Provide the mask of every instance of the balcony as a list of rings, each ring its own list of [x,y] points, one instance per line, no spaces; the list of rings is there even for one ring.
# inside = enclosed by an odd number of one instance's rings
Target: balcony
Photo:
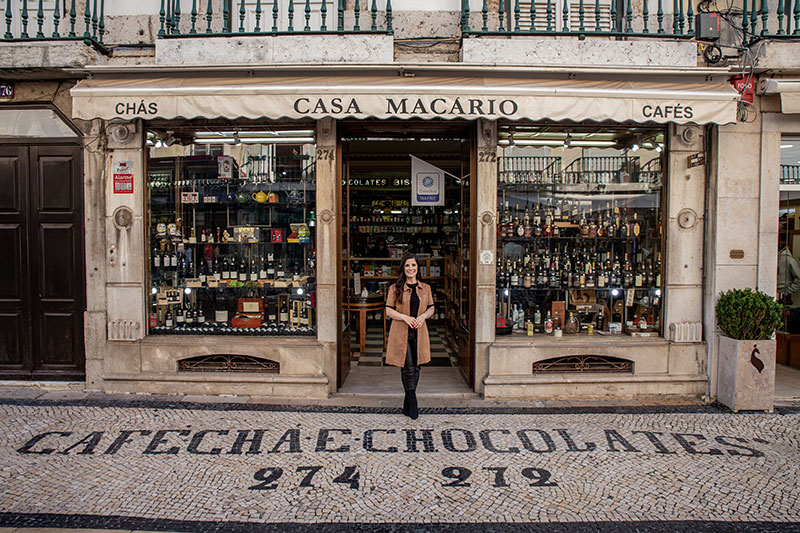
[[[691,0],[510,0],[490,3],[486,0],[463,0],[461,15],[461,31],[465,38],[462,50],[463,61],[470,63],[492,62],[552,65],[617,65],[691,67],[698,65],[695,20],[699,8],[709,12],[708,3]],[[723,59],[740,60],[732,49],[767,40],[771,46],[758,48],[758,56],[798,68],[796,44],[788,42],[800,40],[800,0],[735,0],[720,15],[722,49],[705,44],[699,48],[713,53],[704,56],[706,65],[714,65]],[[761,1],[757,7],[752,3]]]
[[[69,0],[65,1],[43,0],[32,2],[21,0],[6,0],[0,8],[0,23],[4,23],[5,31],[0,33],[0,68],[31,68],[54,69],[84,66],[101,62],[109,52],[103,43],[105,31],[104,16],[104,0],[84,1]]]
[[[216,64],[327,63],[393,63],[393,33],[391,0],[382,0],[381,10],[376,0],[349,1],[346,10],[344,0],[274,0],[270,2],[258,0],[199,1],[162,0],[159,15],[160,26],[156,46],[156,63],[165,65],[188,64]]]

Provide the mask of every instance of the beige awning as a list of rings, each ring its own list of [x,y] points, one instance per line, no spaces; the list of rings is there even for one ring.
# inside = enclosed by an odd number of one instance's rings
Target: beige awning
[[[785,79],[775,78],[773,79],[763,79],[759,81],[759,94],[771,95],[775,94],[779,94],[781,103],[781,113],[800,113],[800,79]]]
[[[624,121],[667,123],[735,123],[738,93],[726,83],[526,79],[522,77],[425,76],[407,77],[383,75],[371,76],[335,75],[320,77],[255,75],[250,77],[181,77],[86,79],[72,89],[74,119],[230,118],[315,119],[326,117],[340,118],[502,119]]]

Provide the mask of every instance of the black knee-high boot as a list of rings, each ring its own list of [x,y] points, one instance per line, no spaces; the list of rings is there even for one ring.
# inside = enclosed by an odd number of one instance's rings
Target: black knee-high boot
[[[416,396],[416,389],[418,384],[420,369],[417,365],[416,342],[416,335],[410,332],[409,337],[405,363],[401,370],[401,378],[405,393],[403,410],[403,414],[413,419],[418,419],[418,404]]]

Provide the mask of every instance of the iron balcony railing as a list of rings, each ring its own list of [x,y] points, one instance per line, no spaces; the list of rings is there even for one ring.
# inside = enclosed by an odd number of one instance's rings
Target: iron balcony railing
[[[563,171],[563,183],[571,184],[578,183],[622,183],[639,182],[640,160],[638,156],[596,156],[592,157],[582,157],[572,161]]]
[[[512,184],[545,183],[555,183],[561,172],[561,158],[557,156],[504,156],[498,158],[498,178],[500,183]]]
[[[501,0],[495,3],[487,0],[462,0],[461,27],[463,35],[531,35],[645,37],[685,39],[695,37],[694,21],[695,13],[693,0]],[[732,26],[741,31],[746,45],[764,38],[791,38],[800,36],[800,0],[739,0],[736,7],[728,8],[722,15]]]
[[[800,184],[800,165],[780,165],[780,185],[795,185]]]
[[[745,44],[751,44],[764,38],[795,38],[800,37],[800,0],[743,0],[741,24]]]
[[[159,38],[192,36],[273,35],[322,33],[351,34],[378,33],[393,34],[391,0],[385,0],[384,10],[380,11],[376,0],[372,0],[367,9],[366,5],[370,0],[351,0],[352,6],[345,10],[345,0],[161,0]]]
[[[470,5],[470,0],[462,0],[461,21],[462,35],[503,35],[618,36],[636,36],[664,38],[690,38],[694,36],[694,8],[691,0],[514,0],[500,1],[490,6],[488,0],[484,0],[478,14]]]
[[[31,8],[29,0],[0,0],[0,11],[5,21],[5,31],[2,36],[2,41],[82,40],[102,52],[108,52],[103,45],[105,31],[104,12],[105,0],[86,0],[80,3],[84,4],[81,12],[80,5],[76,5],[76,0],[61,0],[51,1],[39,0],[35,7]]]

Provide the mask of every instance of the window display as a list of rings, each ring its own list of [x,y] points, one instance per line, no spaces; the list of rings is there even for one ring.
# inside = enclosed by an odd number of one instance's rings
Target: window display
[[[545,128],[501,127],[502,154],[498,160],[497,334],[564,336],[574,334],[654,336],[661,335],[662,255],[662,205],[663,131],[650,129],[605,130],[594,128],[554,131]]]
[[[186,146],[162,142],[164,134],[148,133],[148,143],[152,144],[148,175],[151,301],[149,331],[155,334],[256,335],[315,335],[315,164],[313,143],[291,144],[291,137],[282,138],[279,144],[260,139],[254,132],[231,132],[182,133]]]

